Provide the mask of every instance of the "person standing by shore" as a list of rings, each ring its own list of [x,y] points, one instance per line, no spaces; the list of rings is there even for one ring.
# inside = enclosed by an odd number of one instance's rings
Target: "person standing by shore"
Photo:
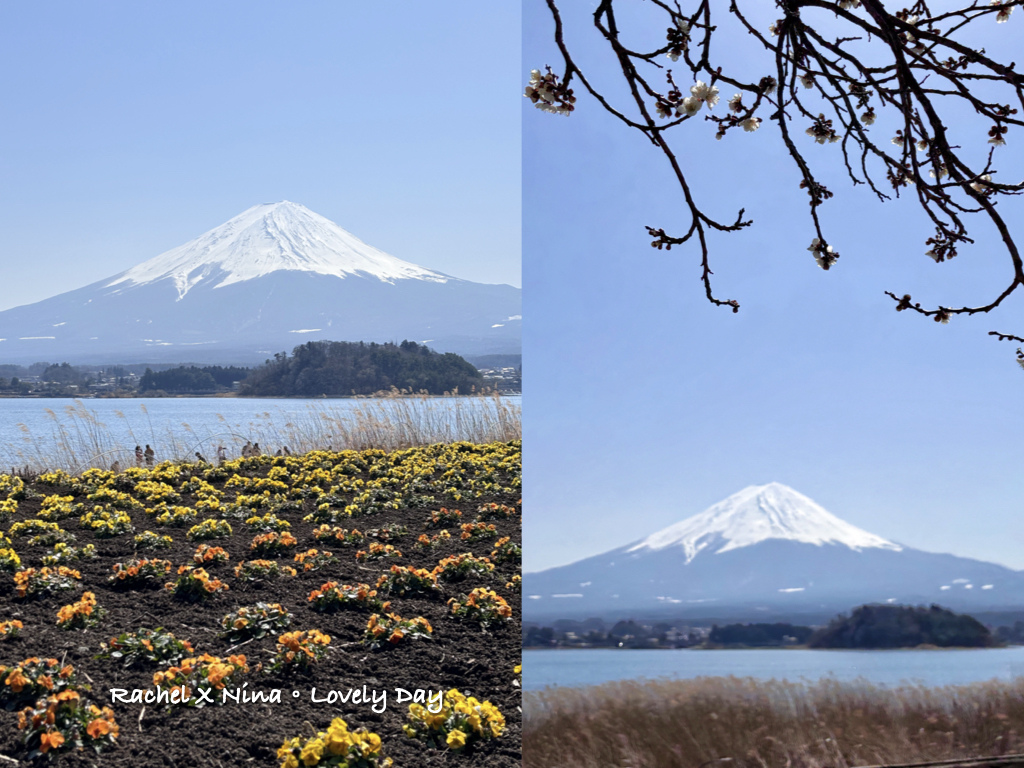
[[[146,466],[150,468],[154,466],[154,461],[155,453],[148,443],[146,444],[144,454]]]
[[[142,467],[144,455],[143,450],[140,445],[136,445],[135,450],[135,461],[137,467]]]

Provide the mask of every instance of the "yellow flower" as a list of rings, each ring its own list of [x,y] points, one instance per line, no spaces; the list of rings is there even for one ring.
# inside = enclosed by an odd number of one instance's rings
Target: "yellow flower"
[[[326,737],[326,747],[329,753],[333,755],[343,755],[347,753],[350,745],[350,737],[346,730],[342,729],[329,728]]]
[[[318,764],[323,754],[324,744],[320,739],[312,739],[301,750],[300,757],[305,766],[314,766]]]
[[[446,741],[448,747],[452,749],[459,749],[466,745],[466,735],[460,730],[453,730],[448,735]]]

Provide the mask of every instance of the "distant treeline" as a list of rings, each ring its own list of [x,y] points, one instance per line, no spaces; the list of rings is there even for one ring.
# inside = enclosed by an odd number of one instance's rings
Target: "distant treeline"
[[[243,381],[251,371],[247,368],[215,366],[195,367],[182,367],[156,372],[148,368],[140,379],[138,389],[140,393],[162,391],[171,394],[184,394],[207,393],[231,390],[235,382]]]
[[[713,626],[707,641],[712,645],[737,646],[768,647],[801,644],[806,644],[814,632],[811,627],[793,625],[788,623],[756,623],[752,624],[732,624],[724,626]]]
[[[55,364],[41,362],[26,366],[6,364],[0,365],[0,396],[58,397],[111,396],[110,397],[209,394],[228,392],[249,373],[250,368],[229,366],[186,366],[104,365],[72,365],[66,362]]]
[[[806,646],[812,648],[844,648],[871,649],[902,648],[926,645],[941,647],[988,647],[1008,643],[1024,643],[1024,621],[1019,621],[1012,627],[1000,627],[994,636],[985,626],[971,616],[960,615],[936,605],[921,607],[886,605],[866,605],[855,608],[849,616],[841,615],[819,629],[786,623],[763,623],[712,625],[709,632],[706,626],[689,626],[683,620],[648,624],[631,620],[618,622],[609,630],[599,618],[583,622],[559,620],[551,627],[524,625],[522,647],[604,647],[637,648],[695,647],[713,648]]]
[[[522,647],[628,648],[635,649],[668,648],[681,648],[699,645],[705,641],[707,632],[694,631],[684,624],[673,622],[644,623],[631,620],[619,621],[609,627],[600,619],[594,618],[584,621],[562,620],[554,622],[554,628],[527,624],[523,625]]]
[[[408,340],[400,344],[386,343],[315,341],[295,347],[291,355],[279,353],[251,372],[241,386],[239,394],[243,396],[275,396],[366,395],[392,389],[439,394],[456,390],[464,394],[483,388],[483,380],[478,371],[461,357],[452,353],[442,354]]]
[[[121,365],[101,366],[37,363],[27,366],[0,364],[0,396],[43,397],[205,395],[233,392],[241,396],[289,396],[300,397],[366,395],[394,389],[414,393],[442,394],[456,390],[462,395],[487,388],[500,390],[509,383],[502,378],[493,376],[486,382],[477,369],[460,356],[452,353],[439,353],[415,342],[385,343],[314,341],[296,347],[290,356],[283,351],[256,368],[215,365],[205,366]]]

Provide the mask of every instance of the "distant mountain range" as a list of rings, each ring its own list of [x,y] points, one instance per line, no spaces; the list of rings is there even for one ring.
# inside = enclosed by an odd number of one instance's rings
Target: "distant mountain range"
[[[521,290],[515,287],[468,282],[406,262],[373,248],[329,220],[300,205],[288,201],[255,206],[194,240],[112,277],[42,301],[0,312],[0,362],[146,362],[177,361],[256,362],[310,340],[365,341],[413,341],[460,354],[518,354],[521,350]]]
[[[645,616],[658,614],[749,617],[778,614],[839,612],[863,603],[938,604],[959,610],[974,611],[1024,607],[1024,573],[996,564],[944,554],[930,553],[906,547],[858,528],[833,515],[807,497],[780,483],[748,487],[697,515],[619,548],[574,563],[524,575],[524,620],[597,616]]]

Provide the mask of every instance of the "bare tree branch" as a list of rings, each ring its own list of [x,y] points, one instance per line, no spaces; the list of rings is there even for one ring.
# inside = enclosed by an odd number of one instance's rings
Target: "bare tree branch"
[[[700,250],[701,277],[708,301],[738,311],[738,301],[718,299],[713,289],[708,231],[733,232],[751,225],[741,209],[733,223],[724,223],[708,213],[695,196],[673,143],[691,120],[717,104],[721,84],[737,89],[726,114],[708,114],[718,139],[741,127],[748,132],[758,130],[765,118],[778,126],[780,138],[801,176],[800,188],[806,191],[814,236],[808,249],[822,269],[830,270],[840,255],[830,243],[818,209],[834,195],[817,180],[812,164],[801,150],[801,132],[820,145],[837,144],[851,185],[865,184],[883,202],[911,190],[935,231],[925,240],[926,254],[939,264],[955,257],[960,246],[974,242],[967,229],[985,221],[1000,235],[1009,269],[1004,287],[987,302],[959,307],[925,307],[904,294],[887,291],[899,311],[908,310],[946,323],[953,315],[989,313],[1024,285],[1024,262],[1010,225],[997,209],[999,198],[1024,194],[1024,182],[996,181],[996,160],[1012,129],[1018,138],[1024,125],[1024,75],[1017,73],[1014,62],[1004,63],[962,41],[964,32],[979,25],[1006,22],[1023,0],[975,0],[956,9],[933,14],[924,0],[891,13],[882,0],[776,0],[781,17],[766,30],[756,28],[743,9],[756,7],[760,0],[733,0],[727,8],[709,0],[693,0],[685,11],[680,0],[647,0],[665,16],[665,44],[650,51],[626,42],[615,13],[615,0],[601,0],[591,18],[628,88],[629,98],[616,105],[580,69],[566,41],[563,19],[555,0],[546,0],[555,27],[554,40],[563,60],[562,74],[534,70],[525,94],[542,110],[568,116],[576,107],[570,83],[575,77],[602,108],[660,149],[682,194],[687,223],[683,234],[671,235],[662,227],[646,226],[653,247],[667,249],[695,240]],[[716,61],[712,44],[721,20],[731,16],[764,52],[767,75],[752,83],[735,72],[734,61]],[[963,148],[951,140],[947,123],[966,108],[979,123],[969,147],[988,146],[983,163],[973,162]],[[878,144],[869,129],[883,112],[901,126],[890,143]],[[678,73],[660,57],[664,56],[695,81],[686,94]],[[1024,341],[1021,337],[992,331],[1001,340]],[[827,24],[814,23],[823,12],[834,16]]]

